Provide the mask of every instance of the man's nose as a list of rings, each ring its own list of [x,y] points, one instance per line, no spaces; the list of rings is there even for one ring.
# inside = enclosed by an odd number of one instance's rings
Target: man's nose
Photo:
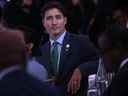
[[[58,19],[54,18],[53,17],[52,24],[57,24],[57,20]]]

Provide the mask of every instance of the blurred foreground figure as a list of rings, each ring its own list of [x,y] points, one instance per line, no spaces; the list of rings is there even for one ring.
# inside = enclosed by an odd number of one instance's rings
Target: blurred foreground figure
[[[104,65],[105,63],[105,68],[110,72],[114,72],[115,74],[115,75],[112,80],[110,84],[109,86],[108,84],[108,88],[105,92],[103,96],[127,96],[128,94],[128,81],[127,83],[128,79],[128,37],[127,39],[128,35],[128,30],[117,25],[112,25],[111,27],[110,25],[108,29],[107,27],[107,30],[100,35],[98,40],[99,46],[100,46],[103,57]]]
[[[18,30],[13,30],[4,28],[3,29],[1,25],[0,30],[0,91],[0,96],[53,96],[51,95],[56,96],[50,88],[47,84],[42,83],[39,81],[35,79],[26,73],[25,72],[23,69],[25,67],[26,61],[26,55],[27,57],[26,51],[27,53],[24,38],[22,32],[21,32]]]

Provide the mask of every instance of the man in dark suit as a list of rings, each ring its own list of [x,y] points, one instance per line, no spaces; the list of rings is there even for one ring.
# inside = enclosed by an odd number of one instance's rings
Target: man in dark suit
[[[57,95],[53,92],[55,91],[53,87],[51,87],[47,84],[42,83],[26,73],[24,69],[23,71],[23,67],[25,67],[26,61],[26,55],[27,57],[26,51],[27,53],[26,48],[23,34],[22,32],[18,30],[15,30],[3,28],[2,27],[1,25],[0,34],[0,69],[0,96],[53,96],[51,95],[55,96]]]
[[[48,71],[50,82],[54,83],[56,85],[64,86],[67,91],[68,89],[68,94],[74,95],[79,89],[81,87],[82,90],[82,87],[86,87],[88,86],[80,86],[80,82],[84,84],[83,81],[87,83],[85,80],[81,79],[81,75],[79,79],[78,76],[74,75],[72,76],[73,73],[75,69],[76,69],[82,64],[85,62],[96,59],[97,55],[97,53],[95,49],[91,43],[90,43],[88,38],[83,36],[78,36],[70,33],[66,30],[65,26],[67,23],[67,19],[65,11],[61,4],[55,1],[47,3],[44,7],[43,7],[41,12],[42,18],[42,22],[44,26],[46,31],[49,35],[49,41],[41,47],[42,55],[39,60],[41,62],[42,62]],[[55,64],[55,58],[57,62]],[[84,88],[84,90],[86,94],[86,90]],[[53,61],[53,56],[54,58],[54,60]],[[55,50],[56,47],[56,52]],[[81,94],[83,93],[78,93]],[[53,55],[54,52],[54,56]],[[52,80],[53,78],[53,82]],[[56,56],[57,55],[59,56]]]
[[[113,25],[108,28],[107,29],[107,30],[100,35],[98,40],[99,44],[100,47],[102,52],[103,52],[103,59],[105,66],[107,70],[107,71],[112,72],[116,73],[115,74],[115,75],[112,80],[106,91],[105,91],[103,96],[127,96],[128,94],[128,30],[119,26],[115,25]]]

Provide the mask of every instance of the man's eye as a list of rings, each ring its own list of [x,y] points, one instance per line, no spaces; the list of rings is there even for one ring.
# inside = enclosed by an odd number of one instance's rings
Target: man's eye
[[[56,19],[61,19],[63,17],[60,15],[56,15]]]
[[[46,16],[46,20],[48,20],[52,19],[52,16],[48,16],[47,18]]]

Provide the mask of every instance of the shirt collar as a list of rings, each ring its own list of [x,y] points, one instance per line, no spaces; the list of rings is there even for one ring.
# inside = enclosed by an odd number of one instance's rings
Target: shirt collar
[[[65,33],[64,31],[62,35],[61,33],[61,36],[56,40],[61,46],[63,44],[64,36],[65,38],[66,30]],[[50,40],[51,46],[55,40],[51,39]]]
[[[20,66],[19,65],[16,65],[12,66],[1,71],[0,72],[0,79],[1,81],[3,77],[9,73],[15,71],[15,70],[19,70],[20,68]]]

